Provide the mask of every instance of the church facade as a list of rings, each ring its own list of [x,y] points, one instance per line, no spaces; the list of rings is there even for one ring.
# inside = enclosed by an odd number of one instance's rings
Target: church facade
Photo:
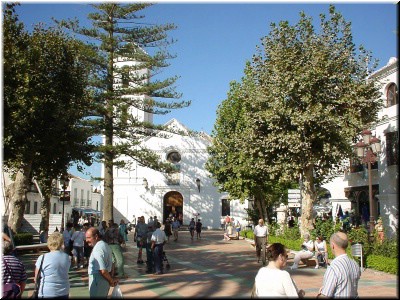
[[[128,221],[137,220],[139,216],[144,216],[146,221],[151,217],[155,216],[163,223],[171,214],[181,216],[183,225],[187,225],[192,218],[201,220],[204,228],[213,229],[221,228],[221,221],[226,214],[238,220],[242,226],[246,226],[248,201],[242,203],[238,200],[228,200],[228,194],[219,192],[210,175],[205,169],[205,164],[208,159],[207,147],[211,144],[211,137],[205,133],[193,133],[176,119],[172,119],[164,125],[183,134],[168,133],[168,137],[160,136],[147,137],[143,142],[143,146],[155,152],[162,161],[173,163],[177,171],[170,176],[143,166],[128,157],[120,158],[131,163],[129,170],[114,167],[114,221],[119,223],[121,219]],[[139,120],[153,123],[153,114],[135,108],[131,108],[129,113]],[[133,63],[122,59],[114,63],[118,67]],[[114,83],[117,85],[132,84],[121,80]],[[134,96],[132,97],[144,100],[146,96]],[[102,175],[104,175],[104,165],[102,165]]]
[[[155,216],[164,223],[167,217],[171,215],[181,215],[183,224],[187,225],[192,218],[201,220],[204,228],[215,229],[221,228],[221,220],[226,214],[239,220],[242,226],[246,225],[247,213],[245,209],[248,205],[247,201],[241,203],[237,200],[228,201],[228,193],[219,193],[214,181],[204,167],[208,158],[207,147],[211,142],[211,137],[204,133],[189,134],[189,130],[175,118],[164,125],[185,133],[184,135],[170,134],[168,138],[162,137],[149,137],[143,145],[157,153],[162,161],[167,161],[175,165],[177,172],[170,176],[140,165],[134,162],[130,171],[115,168],[114,173],[114,220],[119,223],[120,219],[132,221],[140,216],[144,216],[146,220]]]

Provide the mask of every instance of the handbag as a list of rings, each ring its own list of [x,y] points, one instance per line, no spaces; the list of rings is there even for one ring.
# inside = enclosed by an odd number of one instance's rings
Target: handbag
[[[118,283],[117,285],[115,285],[112,292],[111,297],[112,298],[122,299],[123,297],[122,292]]]
[[[42,268],[43,263],[45,254],[44,254],[39,268],[38,272],[36,276],[35,283],[35,287],[33,293],[30,298],[33,299],[38,299],[38,296],[40,284],[40,275]]]
[[[2,287],[3,295],[2,293],[2,298],[13,299],[15,299],[19,297],[21,293],[21,289],[20,285],[14,282],[9,282],[11,283],[3,283]],[[6,261],[3,256],[3,262],[5,266],[7,271],[10,275],[10,277],[12,273]]]

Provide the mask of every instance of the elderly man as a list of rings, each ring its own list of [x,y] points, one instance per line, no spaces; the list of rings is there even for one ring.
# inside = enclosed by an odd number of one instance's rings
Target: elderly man
[[[258,224],[254,229],[253,234],[254,232],[254,239],[256,246],[256,252],[258,260],[258,262],[260,261],[261,249],[263,249],[263,251],[266,251],[267,240],[268,232],[268,227],[264,225],[264,221],[263,219],[259,219]],[[265,263],[264,260],[263,263]]]
[[[99,231],[97,228],[91,227],[86,232],[86,241],[93,249],[89,259],[88,271],[89,279],[89,292],[90,298],[107,298],[110,287],[114,287],[118,282],[118,280],[112,277],[110,274],[112,267],[112,251],[107,243],[102,240],[101,239]]]
[[[346,249],[348,245],[348,239],[346,234],[342,232],[335,232],[330,239],[330,246],[335,257],[335,258],[331,263],[324,275],[323,284],[318,294],[317,298],[327,297],[328,298],[358,298],[358,284],[361,274],[360,268],[356,262],[348,257],[346,253]]]
[[[156,224],[157,229],[153,232],[153,233],[151,237],[151,248],[153,252],[154,265],[155,269],[155,274],[160,276],[163,272],[162,264],[163,260],[163,247],[167,240],[167,238],[164,232],[160,229],[161,225],[158,221]]]

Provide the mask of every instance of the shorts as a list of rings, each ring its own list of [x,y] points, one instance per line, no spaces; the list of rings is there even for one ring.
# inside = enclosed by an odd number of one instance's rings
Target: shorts
[[[144,248],[146,243],[145,242],[145,238],[141,237],[137,237],[137,243],[136,241],[137,245],[137,248]]]
[[[82,259],[84,256],[84,247],[81,247],[73,246],[73,250],[72,252],[74,257],[77,257],[78,260]]]

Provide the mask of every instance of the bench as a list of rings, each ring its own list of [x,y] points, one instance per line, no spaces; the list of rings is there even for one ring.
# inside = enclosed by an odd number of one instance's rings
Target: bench
[[[28,251],[32,250],[38,253],[38,252],[43,251],[49,251],[49,249],[47,243],[38,243],[40,244],[22,245],[15,246],[14,251],[16,252],[21,251]]]
[[[231,234],[233,235],[229,235],[229,240],[239,240],[240,239],[239,236],[235,235],[237,234]]]

